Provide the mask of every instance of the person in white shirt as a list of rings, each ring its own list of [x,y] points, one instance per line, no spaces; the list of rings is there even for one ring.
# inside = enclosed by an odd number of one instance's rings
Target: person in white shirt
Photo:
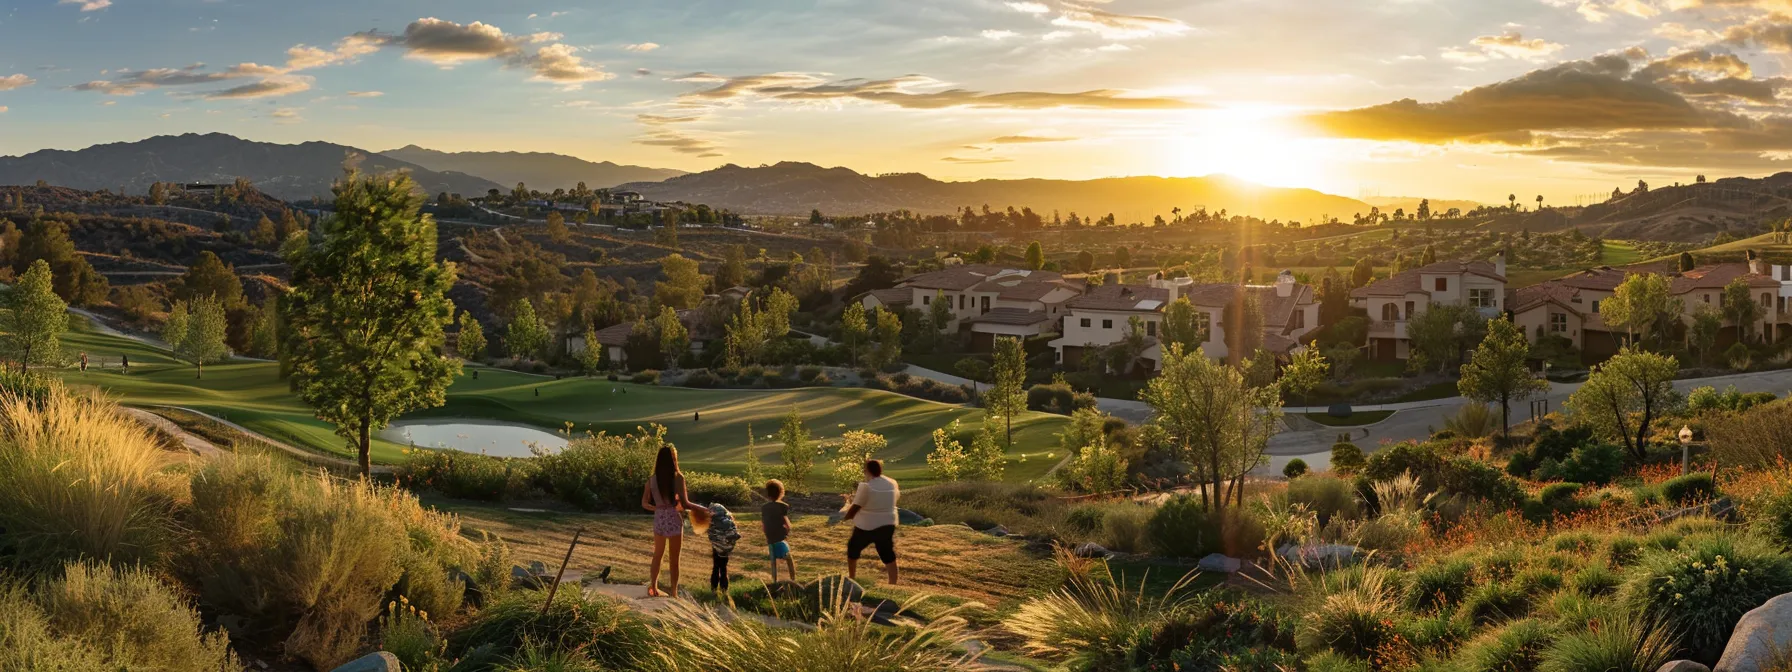
[[[865,481],[861,482],[843,519],[853,521],[854,528],[847,544],[847,565],[849,578],[856,579],[857,562],[866,546],[875,546],[878,557],[884,563],[889,584],[898,584],[898,569],[894,543],[894,535],[898,522],[897,506],[899,487],[895,480],[883,475],[883,463],[876,459],[865,462],[864,469]]]

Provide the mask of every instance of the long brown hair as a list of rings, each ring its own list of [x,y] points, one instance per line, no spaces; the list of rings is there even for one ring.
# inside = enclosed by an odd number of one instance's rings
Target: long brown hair
[[[661,446],[657,455],[654,476],[655,485],[663,499],[669,502],[675,502],[674,490],[679,470],[677,454],[674,446],[669,443],[665,443]]]

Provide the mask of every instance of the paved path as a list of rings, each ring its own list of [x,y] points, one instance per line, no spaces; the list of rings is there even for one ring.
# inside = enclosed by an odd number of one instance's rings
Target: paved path
[[[167,419],[144,410],[130,407],[119,407],[120,412],[131,418],[160,430],[174,437],[189,451],[198,456],[205,458],[219,457],[227,452],[209,441],[188,432]]]
[[[1354,412],[1385,410],[1396,411],[1389,418],[1373,424],[1357,427],[1327,427],[1317,430],[1285,432],[1274,437],[1269,446],[1270,464],[1258,471],[1263,474],[1279,474],[1288,460],[1298,457],[1315,470],[1329,466],[1329,449],[1340,433],[1351,432],[1351,440],[1366,451],[1372,451],[1384,441],[1394,442],[1427,438],[1431,433],[1444,427],[1446,419],[1469,401],[1461,396],[1435,400],[1354,406]],[[1684,394],[1698,387],[1710,386],[1721,390],[1731,385],[1743,392],[1769,392],[1783,396],[1792,390],[1792,368],[1675,381],[1674,388]],[[1551,412],[1561,412],[1569,396],[1583,384],[1577,383],[1554,383],[1544,397]],[[1511,410],[1513,423],[1529,420],[1529,400],[1514,405]],[[1285,409],[1286,414],[1326,412],[1326,407],[1290,407]]]

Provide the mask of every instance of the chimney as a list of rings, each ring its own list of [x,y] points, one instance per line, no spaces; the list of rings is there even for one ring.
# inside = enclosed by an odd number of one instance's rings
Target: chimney
[[[1506,259],[1503,251],[1496,255],[1494,262],[1496,275],[1503,277],[1506,277]]]
[[[1752,273],[1763,275],[1769,275],[1769,271],[1766,264],[1756,250],[1747,250],[1748,269]]]
[[[1295,284],[1295,278],[1290,270],[1283,270],[1277,275],[1275,283],[1275,290],[1278,297],[1286,298],[1291,296],[1294,290]]]

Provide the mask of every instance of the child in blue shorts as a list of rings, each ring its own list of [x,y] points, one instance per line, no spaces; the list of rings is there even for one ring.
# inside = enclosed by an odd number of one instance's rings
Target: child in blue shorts
[[[765,495],[769,501],[761,509],[763,530],[768,543],[771,560],[771,573],[773,582],[779,581],[778,562],[782,559],[788,570],[788,579],[794,581],[797,575],[787,539],[790,533],[789,506],[783,499],[785,488],[781,482],[775,479],[767,482],[765,486]]]

